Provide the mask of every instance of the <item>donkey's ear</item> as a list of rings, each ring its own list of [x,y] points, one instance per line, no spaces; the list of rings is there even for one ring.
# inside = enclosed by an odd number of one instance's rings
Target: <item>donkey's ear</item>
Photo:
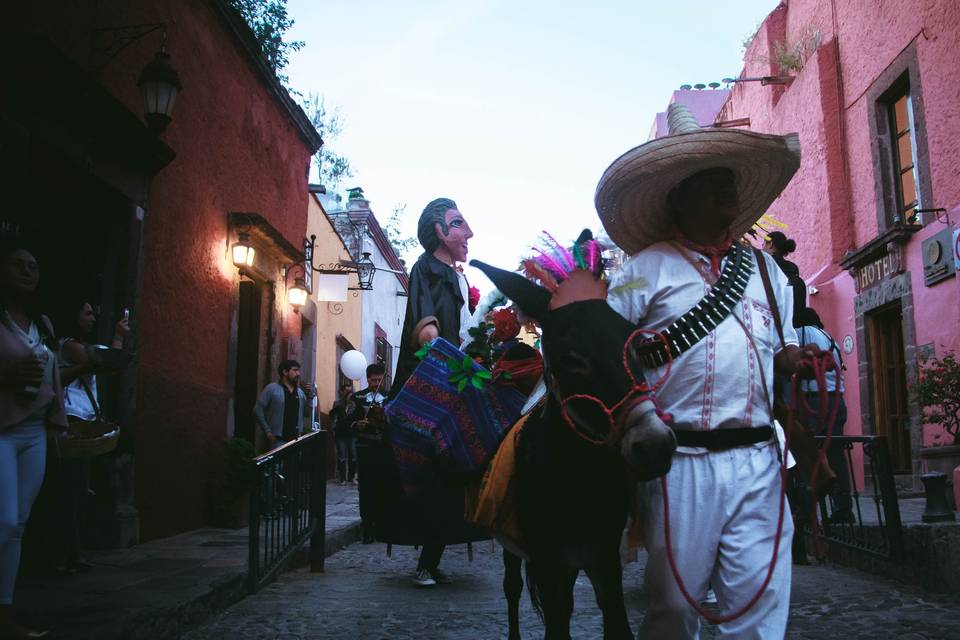
[[[542,320],[549,310],[549,303],[552,296],[550,292],[534,283],[517,273],[504,270],[487,264],[477,260],[471,260],[469,264],[483,272],[494,284],[501,293],[516,304],[524,314],[536,320]]]

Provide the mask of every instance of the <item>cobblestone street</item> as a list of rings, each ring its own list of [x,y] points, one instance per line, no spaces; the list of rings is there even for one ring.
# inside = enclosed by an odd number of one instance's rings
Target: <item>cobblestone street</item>
[[[468,563],[465,545],[448,549],[440,566],[454,577],[454,583],[425,589],[409,583],[417,552],[408,547],[394,547],[392,559],[386,556],[384,545],[353,545],[328,559],[326,574],[311,574],[304,570],[285,574],[274,584],[251,596],[185,637],[190,640],[225,639],[330,640],[486,640],[506,637],[506,612],[501,590],[501,558],[488,542],[476,545],[473,563]],[[801,639],[854,639],[896,638],[900,640],[960,638],[960,601],[926,593],[850,569],[795,566],[791,619],[787,637]],[[588,581],[582,573],[575,592],[576,608],[572,622],[572,636],[577,639],[601,639],[600,616]],[[640,562],[627,565],[624,582],[631,627],[638,629],[647,601],[641,590],[644,554]],[[521,627],[524,639],[542,638],[543,628],[524,593],[521,605]],[[701,637],[715,637],[715,629],[706,627]]]

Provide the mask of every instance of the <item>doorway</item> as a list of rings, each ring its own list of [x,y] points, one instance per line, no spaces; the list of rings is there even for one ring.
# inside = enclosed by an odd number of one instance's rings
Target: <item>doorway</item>
[[[237,348],[236,372],[234,394],[234,408],[235,424],[234,435],[255,443],[255,423],[252,411],[258,395],[259,354],[260,350],[261,304],[263,295],[262,284],[245,278],[240,281],[239,290]]]
[[[880,307],[867,315],[867,329],[870,352],[870,375],[874,421],[877,435],[887,436],[893,469],[895,474],[909,474],[912,470],[911,436],[903,329],[902,304],[898,301]]]

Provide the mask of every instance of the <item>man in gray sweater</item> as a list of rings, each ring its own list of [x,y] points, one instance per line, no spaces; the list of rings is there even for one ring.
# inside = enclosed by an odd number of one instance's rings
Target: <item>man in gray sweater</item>
[[[308,408],[306,393],[299,387],[300,375],[300,364],[294,360],[284,360],[278,365],[279,382],[268,384],[261,393],[253,409],[255,419],[266,438],[269,450],[299,437],[303,430],[303,418]]]

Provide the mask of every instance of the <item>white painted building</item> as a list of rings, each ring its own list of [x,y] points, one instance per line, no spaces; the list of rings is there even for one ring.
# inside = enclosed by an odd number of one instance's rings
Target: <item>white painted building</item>
[[[397,256],[361,190],[352,190],[346,211],[332,212],[332,216],[350,246],[350,253],[358,262],[366,252],[376,268],[371,290],[361,291],[362,300],[360,349],[370,363],[381,361],[387,369],[387,383],[392,382],[399,355],[402,327],[406,309],[409,281],[405,267]],[[360,229],[361,246],[357,248],[357,235],[351,232]]]

